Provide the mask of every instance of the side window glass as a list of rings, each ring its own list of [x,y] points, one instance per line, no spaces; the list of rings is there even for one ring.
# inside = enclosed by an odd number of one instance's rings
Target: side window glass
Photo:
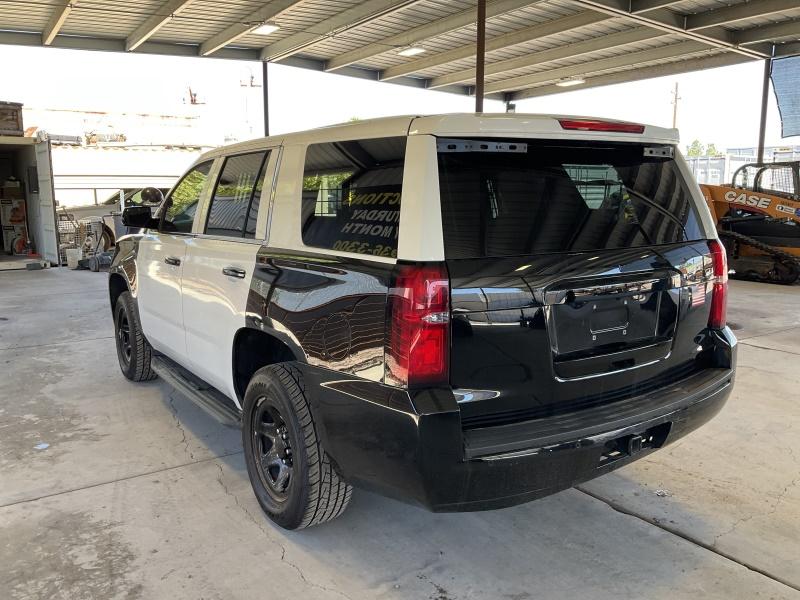
[[[307,149],[303,179],[302,204],[302,237],[304,244],[314,247],[396,258],[397,250],[401,195],[406,143],[406,137],[394,137],[318,144],[311,144]]]
[[[163,230],[170,232],[188,233],[192,231],[192,226],[199,200],[207,180],[213,161],[207,161],[195,167],[183,177],[166,200],[167,208],[163,223]]]
[[[214,191],[209,209],[205,232],[210,235],[254,238],[255,230],[268,153],[259,152],[233,156],[226,158]]]

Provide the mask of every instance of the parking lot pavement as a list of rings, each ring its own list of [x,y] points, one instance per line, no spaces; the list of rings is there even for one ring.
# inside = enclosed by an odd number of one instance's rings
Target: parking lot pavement
[[[799,288],[733,282],[729,316],[741,340],[737,388],[723,412],[710,424],[670,447],[606,477],[540,501],[500,511],[464,514],[433,514],[358,490],[345,516],[329,524],[301,532],[284,533],[263,517],[249,487],[236,431],[222,427],[162,383],[130,384],[117,369],[103,274],[52,270],[0,274],[0,598],[328,598],[516,599],[580,596],[594,599],[645,596],[649,598],[800,598],[800,370],[795,366],[800,347]]]

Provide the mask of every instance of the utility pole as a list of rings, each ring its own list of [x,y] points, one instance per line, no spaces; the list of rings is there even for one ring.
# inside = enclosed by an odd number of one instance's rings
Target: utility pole
[[[268,61],[264,60],[262,63],[262,90],[263,102],[264,124],[264,134],[267,138],[270,134],[270,128],[269,123],[270,119],[269,110],[268,77]]]
[[[679,84],[676,80],[674,88],[672,105],[673,103],[673,111],[672,128],[675,129],[677,128],[677,123],[678,103],[680,99],[679,92]]]
[[[760,120],[757,159],[758,163],[764,163],[765,143],[765,139],[768,105],[768,99],[772,66],[772,59],[768,58],[764,60],[764,71],[762,89],[761,109]]]
[[[250,72],[249,82],[240,79],[240,87],[244,89],[244,99],[245,111],[244,111],[247,128],[248,129],[247,134],[252,136],[253,129],[249,119],[250,118],[249,107],[249,93],[247,88],[261,88],[262,86],[256,83],[255,76]]]
[[[486,0],[478,0],[476,28],[477,29],[476,50],[476,75],[475,98],[475,113],[483,113],[484,93],[485,53],[485,34],[486,12]]]

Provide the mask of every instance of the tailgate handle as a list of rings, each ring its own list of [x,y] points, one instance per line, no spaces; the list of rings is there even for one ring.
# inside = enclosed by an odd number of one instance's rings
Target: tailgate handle
[[[629,294],[646,293],[652,291],[657,283],[661,281],[660,279],[650,279],[641,281],[582,287],[581,288],[547,291],[544,295],[544,304],[549,305],[565,304],[574,300],[579,299],[609,295]]]

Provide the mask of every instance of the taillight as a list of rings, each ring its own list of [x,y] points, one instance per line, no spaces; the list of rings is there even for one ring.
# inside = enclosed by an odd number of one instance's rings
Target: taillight
[[[644,133],[645,125],[612,121],[584,119],[558,119],[562,129],[569,130],[608,132],[633,133],[640,134]]]
[[[725,327],[726,323],[727,292],[728,288],[728,272],[726,252],[724,246],[717,240],[711,240],[708,245],[710,249],[713,269],[713,277],[711,306],[708,324],[709,328],[716,329],[721,329]]]
[[[386,383],[408,387],[415,387],[447,384],[449,379],[450,308],[449,277],[444,264],[423,264],[419,265],[400,265],[397,269],[394,286],[390,289],[388,311],[388,345],[386,355]]]

